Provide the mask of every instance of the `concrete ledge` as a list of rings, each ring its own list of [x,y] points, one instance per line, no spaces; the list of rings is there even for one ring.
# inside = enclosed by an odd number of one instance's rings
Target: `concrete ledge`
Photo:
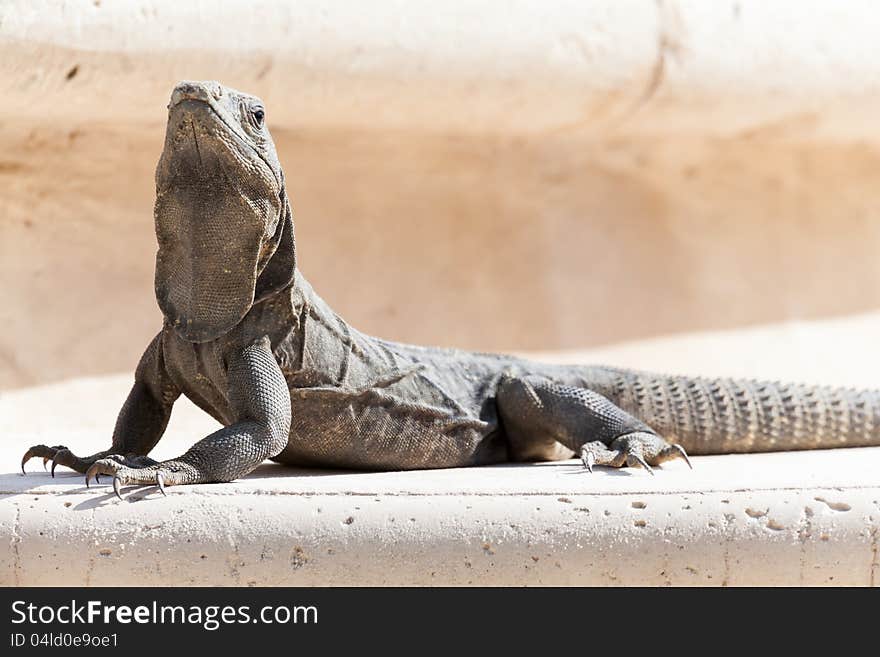
[[[299,2],[224,0],[217,10],[198,3],[157,0],[117,3],[76,0],[55,1],[11,0],[0,11],[0,62],[3,121],[27,118],[68,123],[156,121],[154,108],[166,101],[171,81],[221,76],[226,84],[259,90],[267,102],[272,126],[326,125],[487,133],[642,134],[697,134],[730,137],[758,132],[793,138],[876,139],[875,118],[880,107],[880,81],[874,62],[880,11],[870,2],[827,2],[771,3],[749,0],[720,4],[686,0],[593,0],[586,2],[528,0],[501,5],[489,0],[437,6],[392,0],[369,3],[304,1]]]
[[[251,478],[232,484],[173,488],[163,500],[156,489],[140,489],[119,502],[106,485],[87,491],[80,476],[63,474],[51,482],[45,473],[1,476],[0,526],[10,543],[0,556],[0,582],[6,585],[403,585],[425,584],[590,585],[875,585],[880,572],[878,553],[880,520],[880,448],[820,452],[696,458],[694,472],[672,465],[652,478],[642,471],[598,471],[590,477],[577,462],[390,474],[329,473],[262,466]]]

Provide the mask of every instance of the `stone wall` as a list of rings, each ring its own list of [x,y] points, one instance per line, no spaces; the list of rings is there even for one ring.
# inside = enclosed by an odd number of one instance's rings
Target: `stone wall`
[[[880,69],[876,68],[880,12],[870,3],[659,2],[445,3],[444,8],[407,2],[356,3],[225,1],[222,17],[213,3],[7,0],[0,11],[0,389],[80,376],[130,371],[161,320],[153,296],[152,173],[162,145],[166,98],[178,79],[214,79],[263,96],[293,199],[301,268],[335,309],[364,331],[402,340],[493,350],[580,349],[668,334],[854,314],[880,307],[880,209],[874,198],[880,182],[880,141],[874,128],[880,107]]]

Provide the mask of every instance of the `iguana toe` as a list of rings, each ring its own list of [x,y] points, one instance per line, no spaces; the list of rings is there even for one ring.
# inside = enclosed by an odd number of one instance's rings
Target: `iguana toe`
[[[120,501],[124,500],[121,495],[120,489],[121,483],[121,479],[117,473],[113,478],[112,483],[113,489],[115,494]]]
[[[655,474],[653,470],[643,457],[639,448],[637,447],[632,447],[627,451],[626,458],[626,466],[631,467],[640,466],[653,476]]]
[[[93,477],[96,483],[100,483],[99,477],[101,474],[110,475],[114,475],[119,467],[122,467],[118,461],[110,458],[106,458],[95,461],[85,472],[85,483],[88,488]]]
[[[67,448],[63,448],[58,449],[52,459],[52,463],[50,471],[52,477],[54,478],[56,466],[60,464],[71,467],[75,464],[76,457]]]
[[[25,465],[31,458],[38,457],[43,457],[44,470],[49,461],[54,459],[57,453],[61,450],[66,450],[67,448],[61,445],[50,447],[43,445],[36,445],[27,450],[22,459],[21,464],[21,469],[23,474],[26,474]]]
[[[581,454],[581,458],[585,468],[591,473],[593,472],[593,466],[595,463],[595,458],[592,452],[586,448],[586,445],[582,450]]]
[[[686,463],[691,470],[693,470],[693,466],[685,450],[681,445],[677,444],[673,444],[669,446],[675,451],[670,455],[670,459],[678,458],[682,458]]]

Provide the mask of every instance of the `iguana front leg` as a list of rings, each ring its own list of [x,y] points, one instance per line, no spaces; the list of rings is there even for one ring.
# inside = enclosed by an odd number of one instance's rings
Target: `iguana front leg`
[[[130,466],[111,459],[99,459],[86,471],[86,479],[101,474],[113,475],[113,485],[118,497],[121,485],[158,485],[164,494],[164,486],[230,481],[248,474],[263,461],[280,453],[287,444],[291,420],[290,394],[286,382],[272,353],[268,338],[264,337],[229,357],[227,374],[230,405],[237,419],[234,423],[202,439],[180,457],[139,468]]]
[[[97,460],[110,459],[122,464],[138,467],[155,462],[145,456],[155,447],[165,430],[174,402],[181,393],[170,379],[164,367],[160,333],[150,344],[142,356],[135,373],[135,382],[118,416],[110,448],[86,457],[78,457],[64,446],[36,445],[27,450],[20,465],[24,474],[26,462],[35,457],[42,457],[45,463],[52,461],[51,471],[53,476],[58,465],[63,465],[84,474]]]

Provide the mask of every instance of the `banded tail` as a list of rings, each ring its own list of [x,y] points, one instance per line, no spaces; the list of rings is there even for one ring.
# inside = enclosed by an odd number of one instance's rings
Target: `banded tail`
[[[648,424],[666,439],[680,444],[691,454],[746,453],[880,445],[880,391],[736,379],[668,376],[623,369],[598,368],[602,373],[602,385],[596,388],[620,407]]]

